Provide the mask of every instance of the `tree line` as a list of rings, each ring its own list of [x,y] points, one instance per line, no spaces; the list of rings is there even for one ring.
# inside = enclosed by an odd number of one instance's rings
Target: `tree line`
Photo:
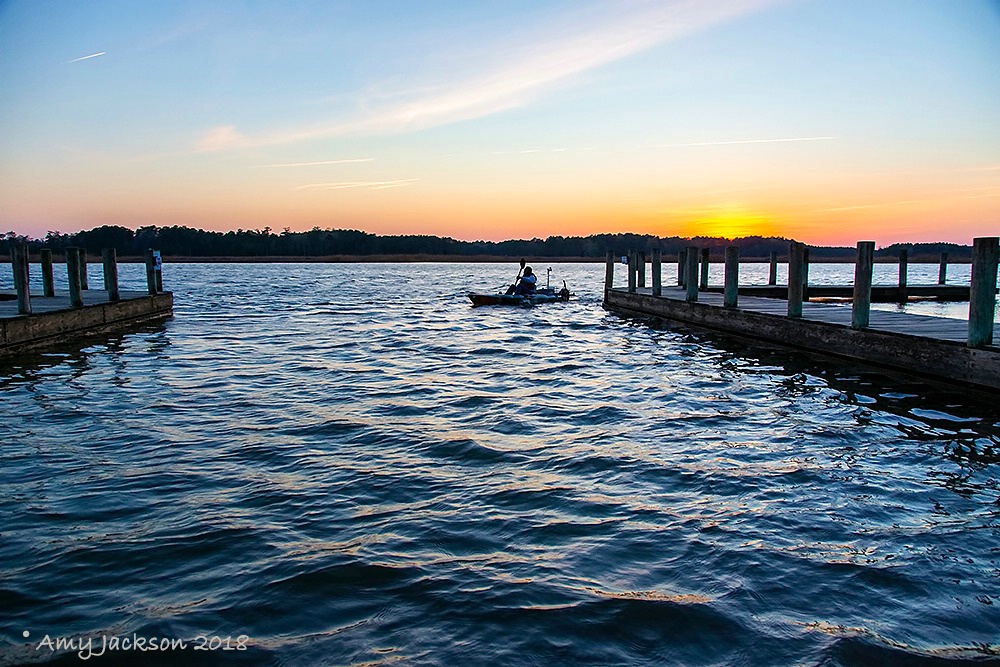
[[[713,237],[661,237],[626,233],[579,236],[551,236],[544,239],[493,241],[463,241],[431,235],[379,235],[357,230],[315,228],[301,233],[287,229],[275,234],[271,229],[216,232],[181,226],[146,226],[133,230],[125,227],[108,225],[74,233],[50,232],[41,240],[9,232],[0,236],[0,246],[9,254],[15,244],[25,243],[33,254],[46,247],[59,256],[69,247],[80,247],[98,255],[104,248],[115,248],[120,257],[139,257],[149,248],[159,249],[164,257],[258,259],[272,258],[309,259],[320,261],[324,258],[382,256],[404,256],[408,258],[490,258],[535,257],[593,260],[603,259],[608,251],[621,254],[629,250],[650,252],[656,248],[661,249],[667,262],[689,246],[708,248],[713,261],[721,261],[726,246],[734,244],[740,248],[741,258],[765,260],[775,251],[781,259],[787,258],[790,238],[752,236],[731,240]],[[948,243],[919,243],[915,244],[895,244],[876,250],[876,257],[896,258],[902,248],[908,249],[910,262],[938,261],[942,252],[947,252],[951,261],[970,261],[972,247]],[[810,262],[854,261],[854,247],[810,246]]]

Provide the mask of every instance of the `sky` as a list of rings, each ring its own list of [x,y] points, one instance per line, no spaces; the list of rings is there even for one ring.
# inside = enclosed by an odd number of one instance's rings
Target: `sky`
[[[974,237],[1000,235],[1000,0],[717,0],[271,1],[0,0],[0,230],[41,238],[49,231],[74,232],[102,225],[181,225],[213,230],[339,228],[382,234],[434,234],[468,241],[628,232],[666,236],[781,236],[817,245],[943,241],[969,244]]]

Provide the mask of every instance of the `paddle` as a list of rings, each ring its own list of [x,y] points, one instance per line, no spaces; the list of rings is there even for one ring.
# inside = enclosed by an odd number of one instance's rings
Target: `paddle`
[[[520,280],[523,271],[526,265],[525,259],[521,257],[520,262],[520,268],[514,283],[510,286],[506,292],[507,295],[513,294],[517,286],[518,280]]]

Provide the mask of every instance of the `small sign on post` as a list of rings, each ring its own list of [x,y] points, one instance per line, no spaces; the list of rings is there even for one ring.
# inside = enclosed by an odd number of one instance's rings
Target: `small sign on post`
[[[162,258],[160,250],[154,250],[153,253],[156,286],[158,292],[163,292],[162,269]]]

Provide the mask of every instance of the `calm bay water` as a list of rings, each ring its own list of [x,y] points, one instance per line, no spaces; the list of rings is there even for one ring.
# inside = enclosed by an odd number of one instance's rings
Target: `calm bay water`
[[[471,308],[464,292],[509,284],[517,266],[453,264],[309,265],[167,265],[164,282],[175,292],[175,317],[161,324],[0,365],[3,420],[0,478],[0,663],[110,664],[737,665],[1000,664],[1000,412],[995,395],[971,395],[907,378],[608,313],[600,307],[604,265],[555,265],[554,277],[568,280],[577,300],[539,308]],[[133,636],[186,639],[187,650],[108,653],[82,663],[77,651],[49,652],[44,638],[92,639]],[[850,267],[812,267],[814,281],[849,282]],[[197,636],[230,638],[229,650],[197,651]],[[142,286],[141,266],[122,266],[123,287]],[[944,314],[961,317],[961,306],[934,306]]]

